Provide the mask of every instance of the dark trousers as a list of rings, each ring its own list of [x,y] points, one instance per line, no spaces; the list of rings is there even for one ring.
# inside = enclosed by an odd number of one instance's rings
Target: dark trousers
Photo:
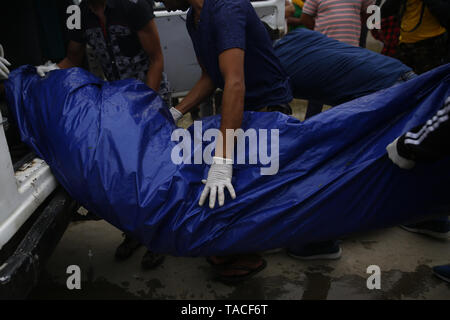
[[[305,117],[305,120],[317,114],[321,113],[323,106],[323,104],[315,101],[311,101],[311,99],[308,103],[307,109]]]
[[[394,58],[396,58],[406,65],[412,68],[416,74],[421,74],[444,64],[450,63],[450,42],[448,32],[441,35],[414,43],[401,43],[398,47]]]

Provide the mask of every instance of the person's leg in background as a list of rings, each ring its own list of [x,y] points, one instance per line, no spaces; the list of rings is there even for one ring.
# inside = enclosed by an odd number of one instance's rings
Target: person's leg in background
[[[330,240],[328,241],[318,242],[307,244],[302,246],[292,247],[287,249],[287,254],[291,257],[301,260],[329,260],[340,259],[342,252],[342,250],[337,240]]]
[[[123,233],[124,240],[122,242],[117,248],[115,252],[115,256],[116,260],[121,261],[128,259],[134,252],[136,250],[141,246],[141,243],[136,239],[129,235],[125,233]]]
[[[323,104],[315,101],[309,100],[308,103],[307,110],[305,116],[305,120],[311,117],[320,113],[321,113],[323,106]]]
[[[442,35],[420,42],[427,42],[422,44],[418,43],[417,49],[415,51],[415,65],[414,69],[417,69],[416,73],[421,74],[431,70],[437,67],[445,64],[450,62],[450,48],[449,50],[450,43],[449,39],[448,32],[447,32]]]
[[[359,43],[359,46],[363,48],[366,48],[368,32],[368,29],[366,23],[362,23],[361,27],[361,31]]]
[[[204,117],[210,116],[214,115],[213,101],[213,97],[211,96],[206,99],[195,108],[190,111],[191,117],[193,121],[196,121]]]
[[[448,33],[432,38],[414,43],[402,43],[398,46],[397,51],[394,57],[396,58],[406,65],[412,68],[416,74],[422,74],[439,66],[450,62],[450,51],[449,47],[450,45]]]
[[[115,258],[119,261],[123,261],[131,257],[134,252],[141,246],[141,243],[135,238],[128,234],[124,233],[124,239],[121,244],[117,248],[115,254]],[[146,270],[155,268],[160,265],[161,265],[165,258],[165,256],[161,254],[155,253],[149,250],[147,250],[143,257],[141,262],[141,266]]]
[[[427,220],[421,222],[410,224],[406,224],[399,226],[402,228],[410,232],[427,235],[433,238],[438,239],[447,239],[450,235],[450,222],[447,215],[433,219]]]

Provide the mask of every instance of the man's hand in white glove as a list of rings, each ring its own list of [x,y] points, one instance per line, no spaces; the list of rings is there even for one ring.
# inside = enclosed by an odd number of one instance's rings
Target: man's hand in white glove
[[[412,169],[415,165],[415,161],[407,159],[399,155],[397,147],[397,145],[399,138],[397,138],[390,144],[386,147],[386,149],[388,153],[389,158],[398,166],[403,169]]]
[[[4,57],[4,53],[3,48],[0,44],[0,80],[3,80],[8,79],[8,76],[10,72],[8,68],[8,66],[12,66],[11,65]]]
[[[171,107],[170,110],[170,112],[174,120],[175,124],[177,124],[177,123],[183,116],[183,114],[175,108],[173,107]]]
[[[236,197],[235,191],[231,183],[232,173],[233,169],[232,160],[219,157],[213,157],[213,162],[208,173],[207,180],[201,180],[206,185],[200,197],[199,204],[201,206],[203,205],[209,193],[209,205],[211,209],[214,208],[216,199],[216,193],[218,196],[218,202],[220,206],[223,206],[225,198],[224,189],[227,188],[232,198],[235,199]]]
[[[50,62],[52,61],[48,61],[45,65],[37,66],[36,68],[39,75],[39,76],[44,77],[46,74],[47,73],[53,70],[61,69],[56,65],[58,64],[54,63]]]

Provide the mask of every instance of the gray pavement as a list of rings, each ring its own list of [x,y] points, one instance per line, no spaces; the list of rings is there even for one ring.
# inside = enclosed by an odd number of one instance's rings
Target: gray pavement
[[[297,299],[443,299],[450,300],[450,285],[432,275],[431,266],[450,263],[450,241],[439,241],[405,231],[399,228],[392,228],[353,236],[342,241],[343,254],[341,260],[305,262],[295,260],[287,256],[284,251],[263,254],[268,263],[267,268],[253,278],[238,285],[226,285],[214,280],[214,274],[204,258],[188,258],[167,256],[165,262],[154,270],[145,271],[141,269],[140,262],[146,249],[140,248],[129,260],[122,262],[115,262],[114,255],[115,248],[122,240],[121,232],[104,221],[72,222],[48,263],[40,282],[31,295],[30,299]],[[66,282],[69,275],[66,271],[69,265],[78,265],[81,270],[81,290],[67,290]],[[381,270],[381,289],[368,290],[366,283],[369,276],[366,272],[369,265],[378,265]]]

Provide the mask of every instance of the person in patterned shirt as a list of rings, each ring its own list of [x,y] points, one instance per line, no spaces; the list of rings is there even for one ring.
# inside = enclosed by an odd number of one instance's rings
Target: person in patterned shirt
[[[104,75],[109,82],[121,79],[132,78],[145,82],[148,87],[159,93],[170,108],[170,92],[166,78],[163,72],[163,57],[158,32],[154,19],[153,2],[145,0],[85,0],[80,4],[81,18],[81,29],[69,30],[69,43],[66,57],[57,64],[48,64],[36,67],[38,74],[43,77],[46,73],[56,69],[62,69],[81,66],[84,58],[87,44],[91,46],[96,57],[102,67]],[[117,249],[115,255],[117,260],[124,260],[130,257],[135,250],[141,245],[139,241],[125,234],[125,239]],[[163,262],[165,256],[147,251],[142,260],[142,266],[146,269],[154,268]]]
[[[140,80],[159,93],[170,107],[170,92],[165,74],[163,72],[164,61],[157,29],[154,19],[153,0],[85,0],[80,4],[81,16],[81,28],[68,30],[69,43],[66,58],[57,64],[49,64],[37,67],[38,72],[42,77],[49,71],[60,68],[62,69],[80,66],[84,58],[86,45],[90,46],[102,68],[104,75],[108,81],[131,78]]]

